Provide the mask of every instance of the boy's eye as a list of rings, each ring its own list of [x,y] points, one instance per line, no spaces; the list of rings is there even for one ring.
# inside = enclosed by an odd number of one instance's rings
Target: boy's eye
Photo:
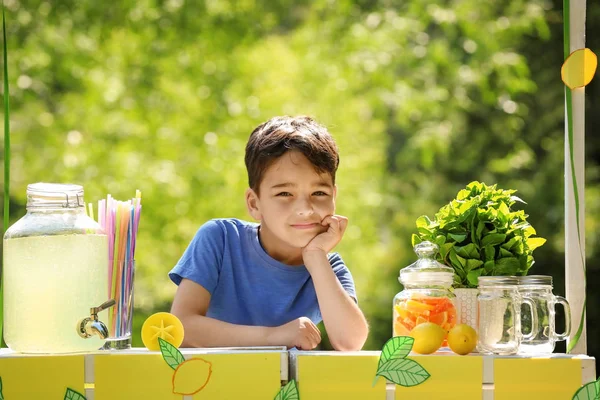
[[[314,192],[313,195],[320,196],[328,196],[328,194],[322,191],[316,191],[318,192]]]
[[[277,194],[276,195],[276,196],[281,197],[287,197],[291,196],[291,193],[287,192],[281,192]]]

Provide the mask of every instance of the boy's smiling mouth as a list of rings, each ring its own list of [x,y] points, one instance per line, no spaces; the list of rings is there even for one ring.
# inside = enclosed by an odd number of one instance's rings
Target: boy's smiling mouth
[[[312,229],[316,228],[320,226],[320,223],[314,222],[316,223],[310,223],[292,224],[291,226],[296,229]]]

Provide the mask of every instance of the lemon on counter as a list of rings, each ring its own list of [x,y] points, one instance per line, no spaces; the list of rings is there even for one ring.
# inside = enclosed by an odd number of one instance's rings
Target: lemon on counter
[[[429,322],[425,322],[416,326],[410,333],[410,336],[414,338],[414,343],[411,351],[421,354],[431,354],[438,350],[441,346],[446,335],[446,331],[437,324]]]
[[[474,350],[477,344],[478,337],[476,331],[471,326],[464,324],[458,324],[449,331],[447,339],[448,345],[453,352],[460,355],[464,355],[468,354]]]
[[[165,312],[160,312],[154,314],[147,318],[142,327],[141,334],[142,340],[147,349],[153,351],[158,351],[160,348],[158,341],[159,337],[176,347],[180,346],[184,337],[184,329],[182,323],[175,315]]]

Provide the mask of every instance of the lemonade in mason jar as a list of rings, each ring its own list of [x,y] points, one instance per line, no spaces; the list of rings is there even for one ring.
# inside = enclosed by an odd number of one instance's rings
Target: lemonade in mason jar
[[[455,296],[451,291],[454,275],[452,268],[437,262],[434,257],[439,248],[431,242],[423,242],[415,245],[415,252],[419,257],[417,261],[400,271],[399,281],[405,288],[396,295],[393,302],[393,336],[409,336],[411,331],[418,325],[427,322],[435,323],[447,332],[456,325],[456,319]],[[446,339],[442,345],[446,347]]]

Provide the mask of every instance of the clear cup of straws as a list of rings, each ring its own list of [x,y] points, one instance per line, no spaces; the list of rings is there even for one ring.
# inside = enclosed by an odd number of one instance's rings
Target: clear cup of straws
[[[141,212],[141,193],[138,189],[135,198],[127,201],[117,201],[109,195],[104,199],[98,201],[98,222],[107,234],[108,240],[109,261],[107,270],[108,276],[108,298],[115,300],[115,305],[108,309],[108,322],[107,326],[109,335],[102,349],[131,349],[132,327],[134,304],[135,247]],[[93,205],[89,203],[89,214],[93,216]]]

